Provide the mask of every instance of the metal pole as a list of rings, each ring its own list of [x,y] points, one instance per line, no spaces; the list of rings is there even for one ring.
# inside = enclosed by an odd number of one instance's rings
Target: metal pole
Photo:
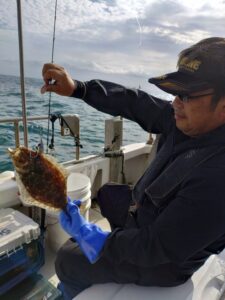
[[[20,145],[19,130],[19,122],[18,121],[14,121],[14,125],[15,139],[15,143],[17,149]]]
[[[23,50],[23,45],[22,26],[22,18],[21,5],[21,1],[19,0],[17,0],[17,10],[18,28],[18,32],[19,46],[19,50],[20,70],[20,77],[21,87],[22,107],[23,126],[24,136],[24,146],[27,147],[28,147],[28,136],[27,127],[26,108],[26,102],[25,89],[24,70]]]

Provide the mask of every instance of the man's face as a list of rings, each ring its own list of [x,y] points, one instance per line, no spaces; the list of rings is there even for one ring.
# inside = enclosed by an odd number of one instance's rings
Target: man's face
[[[205,133],[209,132],[222,125],[225,124],[225,98],[218,102],[217,107],[212,107],[211,103],[213,90],[207,90],[203,91],[190,94],[191,97],[195,96],[204,95],[196,98],[191,98],[186,101],[181,101],[180,96],[176,96],[173,102],[174,114],[175,119],[177,128],[187,135],[192,137],[201,135]]]

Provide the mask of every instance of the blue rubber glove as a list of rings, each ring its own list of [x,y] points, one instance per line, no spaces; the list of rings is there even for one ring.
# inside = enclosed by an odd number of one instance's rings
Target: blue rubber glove
[[[63,229],[71,236],[76,240],[80,247],[83,252],[91,263],[96,262],[108,236],[109,232],[102,231],[101,228],[92,223],[87,222],[83,216],[81,215],[79,210],[80,200],[76,200],[72,201],[69,198],[66,210],[67,208],[67,213],[61,210],[59,217],[59,221]]]

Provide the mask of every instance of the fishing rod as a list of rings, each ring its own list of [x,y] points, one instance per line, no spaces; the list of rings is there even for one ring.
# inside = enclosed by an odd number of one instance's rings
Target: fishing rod
[[[19,0],[17,0],[17,10],[18,30],[19,50],[20,74],[21,91],[22,105],[22,116],[23,124],[24,142],[24,146],[27,147],[28,147],[28,136],[27,123],[26,104],[25,85],[24,66],[23,51],[23,47],[22,22],[22,18],[21,1]]]
[[[46,151],[48,154],[48,149],[54,150],[54,140],[53,133],[52,131],[52,135],[50,146],[49,143],[50,125],[50,121],[52,122],[51,113],[51,97],[52,93],[50,91],[49,95],[48,108],[48,120],[47,137],[47,147]],[[53,33],[52,46],[51,63],[54,63],[54,54],[55,42],[56,30],[56,26],[57,8],[57,0],[55,0],[55,9],[54,18]],[[53,126],[52,130],[53,132],[54,125],[54,123],[52,123],[52,128]]]

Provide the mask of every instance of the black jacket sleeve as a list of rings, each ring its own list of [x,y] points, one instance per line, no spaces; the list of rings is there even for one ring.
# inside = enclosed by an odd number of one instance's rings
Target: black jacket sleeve
[[[167,101],[152,96],[143,91],[135,89],[130,89],[114,83],[100,80],[92,80],[84,83],[77,81],[78,87],[72,95],[74,97],[81,98],[88,104],[102,112],[115,116],[121,116],[137,123],[145,130],[156,134],[161,133],[165,134],[169,132],[173,118],[171,104]]]
[[[162,264],[170,263],[181,264],[193,257],[208,247],[213,251],[213,243],[220,244],[220,238],[225,234],[225,220],[224,216],[225,206],[224,196],[225,188],[222,178],[224,178],[225,172],[225,168],[206,167],[202,167],[193,172],[192,176],[183,183],[181,188],[176,196],[163,212],[161,213],[152,226],[147,226],[142,228],[120,229],[116,229],[108,238],[102,255],[105,256],[115,264],[125,262],[142,267],[151,267]]]

